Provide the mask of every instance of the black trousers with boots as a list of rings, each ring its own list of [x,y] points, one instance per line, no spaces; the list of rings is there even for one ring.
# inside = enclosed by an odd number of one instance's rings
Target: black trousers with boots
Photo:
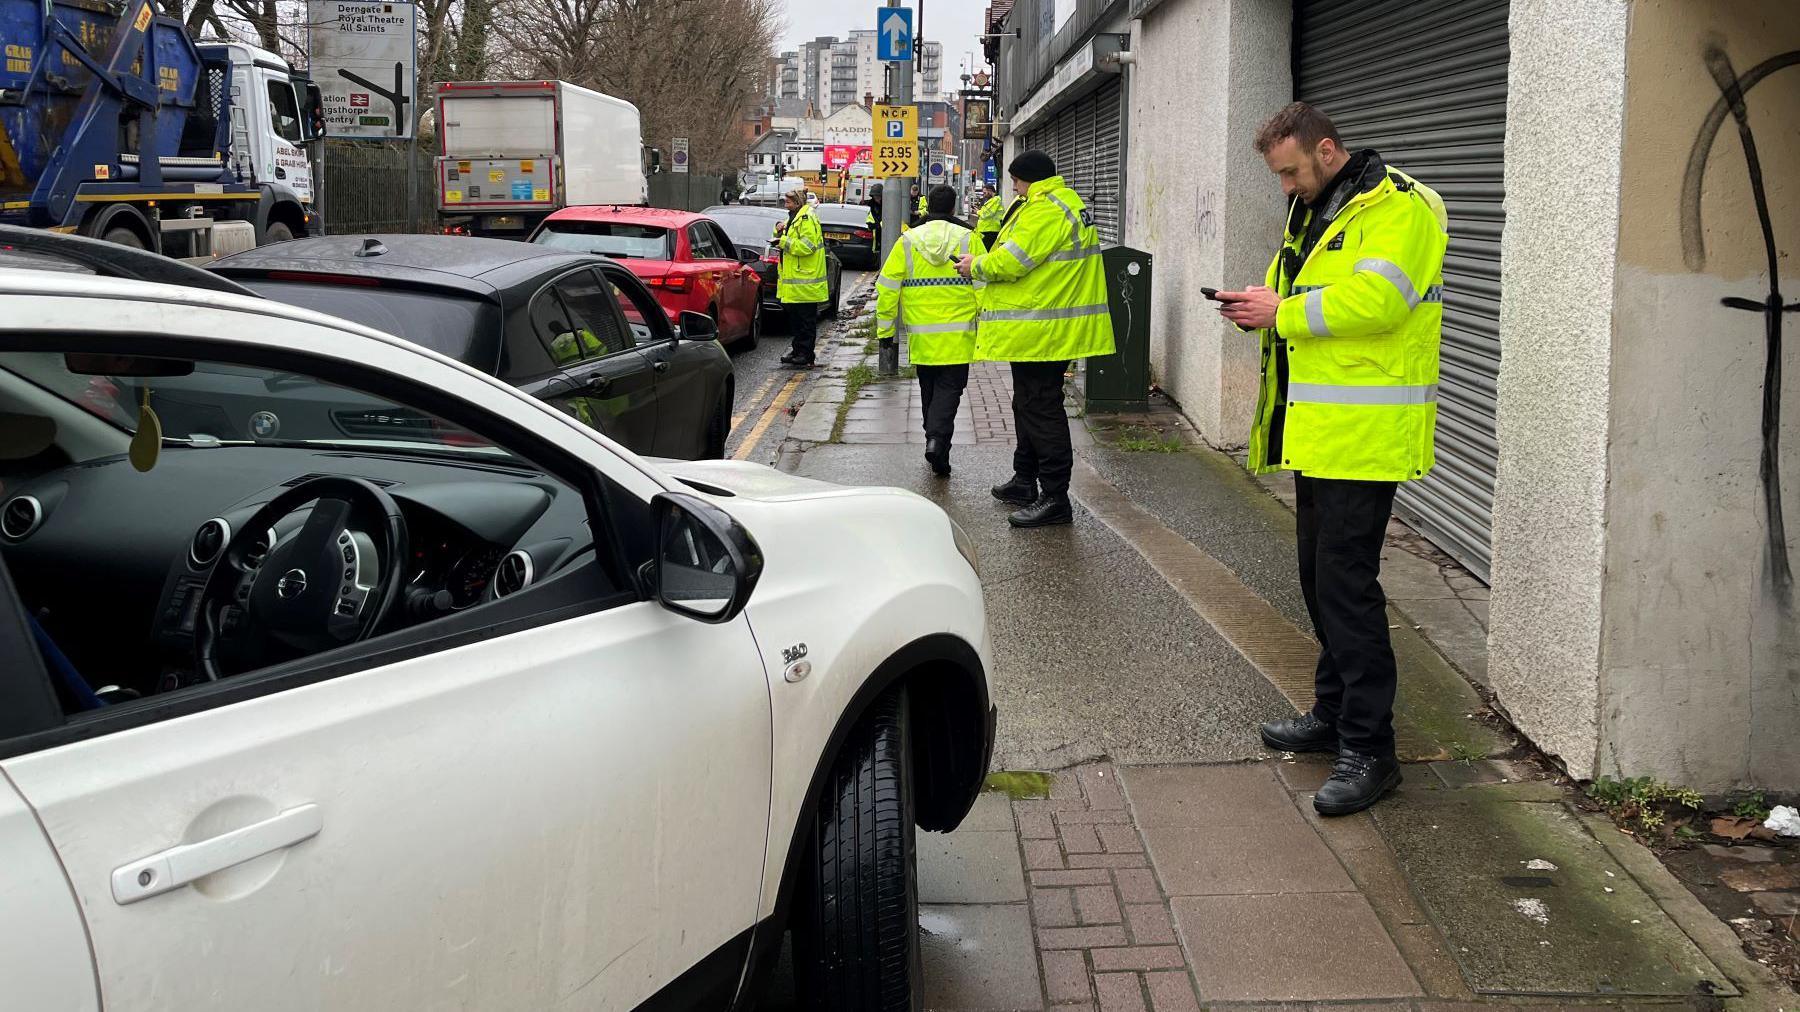
[[[791,338],[791,353],[806,362],[814,362],[820,303],[784,303],[783,308]]]
[[[1385,595],[1379,583],[1380,559],[1397,483],[1313,478],[1295,475],[1299,574],[1305,602],[1322,649],[1315,676],[1315,717],[1337,727],[1342,747],[1364,755],[1391,756],[1395,750],[1392,714],[1398,675],[1389,633]]]
[[[1012,402],[1017,440],[1013,466],[1016,477],[1037,480],[1042,496],[1066,495],[1069,486],[1073,463],[1073,452],[1064,405],[1064,380],[1068,361],[1049,362],[1015,362],[1011,364],[1014,388]]]
[[[969,377],[971,367],[967,364],[953,365],[915,365],[922,403],[925,436],[929,439],[941,439],[948,443],[954,436],[955,420]]]

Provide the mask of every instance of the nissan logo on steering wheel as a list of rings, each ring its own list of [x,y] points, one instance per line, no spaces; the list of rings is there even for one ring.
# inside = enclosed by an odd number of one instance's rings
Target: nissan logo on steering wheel
[[[280,598],[287,600],[293,599],[303,593],[307,587],[307,577],[305,572],[297,567],[290,570],[281,577],[277,585],[277,592]]]

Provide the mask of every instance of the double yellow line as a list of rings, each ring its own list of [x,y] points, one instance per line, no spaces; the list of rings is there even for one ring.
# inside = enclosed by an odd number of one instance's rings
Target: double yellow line
[[[760,416],[747,436],[730,458],[742,461],[750,458],[764,434],[779,416],[806,373],[802,370],[794,372]],[[772,376],[765,380],[750,400],[751,405],[758,402],[775,380]],[[733,430],[737,428],[748,415],[741,414],[733,418]]]

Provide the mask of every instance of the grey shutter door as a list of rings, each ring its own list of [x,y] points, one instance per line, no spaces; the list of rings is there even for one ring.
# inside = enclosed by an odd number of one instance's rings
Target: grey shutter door
[[[1441,194],[1449,214],[1450,240],[1446,256],[1441,381],[1434,471],[1424,481],[1402,483],[1395,510],[1436,544],[1486,580],[1489,571],[1493,492],[1498,450],[1495,417],[1499,357],[1500,267],[1509,6],[1506,0],[1298,0],[1295,27],[1297,97],[1331,115],[1351,150],[1373,146],[1389,162]]]
[[[1122,180],[1121,121],[1122,84],[1112,81],[1058,113],[1053,120],[1026,135],[1023,150],[1042,150],[1054,159],[1067,184],[1079,194],[1090,209],[1102,242],[1118,242],[1120,233],[1119,212]]]
[[[1079,191],[1089,205],[1100,238],[1103,242],[1118,243],[1121,236],[1120,210],[1121,204],[1123,153],[1121,148],[1123,85],[1115,81],[1099,89],[1091,99],[1095,106],[1093,186],[1091,190]]]

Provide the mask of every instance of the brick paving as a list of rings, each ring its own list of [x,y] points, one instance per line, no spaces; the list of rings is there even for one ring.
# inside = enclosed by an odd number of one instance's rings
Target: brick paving
[[[922,401],[916,379],[880,379],[864,388],[847,412],[841,438],[844,443],[879,444],[924,443]],[[1011,408],[1012,384],[1010,368],[1002,363],[975,363],[956,418],[955,445],[995,443],[1010,445],[1015,437]],[[900,344],[902,371],[910,364],[905,343]],[[874,366],[873,354],[861,359]]]

